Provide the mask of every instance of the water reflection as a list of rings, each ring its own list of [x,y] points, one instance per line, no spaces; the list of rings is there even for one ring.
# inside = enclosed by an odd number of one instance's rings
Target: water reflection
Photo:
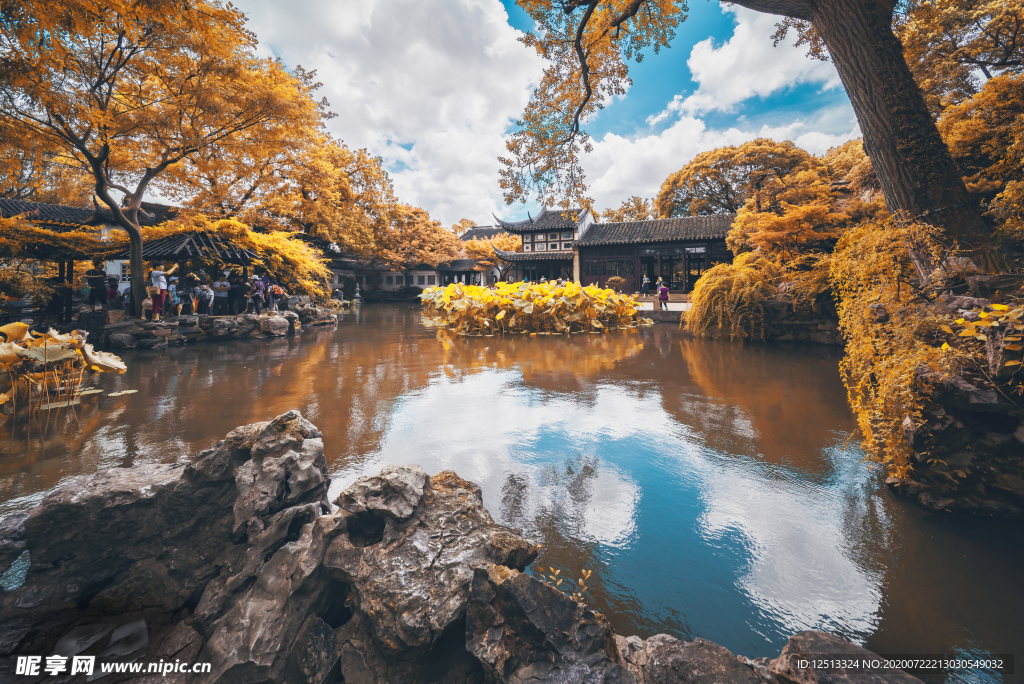
[[[890,498],[846,441],[854,427],[838,377],[836,353],[814,348],[756,348],[684,339],[674,326],[565,337],[463,338],[422,327],[416,307],[380,307],[345,317],[336,330],[308,330],[298,339],[239,342],[130,354],[128,374],[100,379],[105,389],[139,389],[134,395],[88,401],[76,418],[65,416],[45,434],[0,424],[0,514],[25,507],[66,478],[101,468],[165,461],[202,449],[234,427],[298,407],[324,430],[335,492],[384,463],[419,463],[432,473],[448,468],[481,484],[492,515],[544,543],[540,565],[555,565],[574,575],[589,567],[592,603],[611,617],[619,633],[649,635],[663,630],[685,638],[702,635],[748,656],[771,655],[794,630],[817,626],[842,632],[880,652],[1024,652],[1020,526],[932,516]]]

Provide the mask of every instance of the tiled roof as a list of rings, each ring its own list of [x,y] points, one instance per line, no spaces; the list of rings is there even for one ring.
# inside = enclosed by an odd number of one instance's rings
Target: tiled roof
[[[7,218],[22,215],[30,221],[52,225],[69,226],[78,226],[88,224],[96,218],[96,212],[90,208],[69,207],[61,205],[40,203],[8,199],[0,199],[0,216]]]
[[[468,259],[458,259],[446,264],[441,264],[437,269],[438,271],[451,272],[455,272],[472,271],[480,263],[476,260],[466,258]]]
[[[703,216],[598,224],[592,224],[576,244],[581,247],[607,245],[650,243],[725,238],[736,215],[732,214]]]
[[[107,208],[89,208],[71,207],[63,205],[32,202],[8,199],[0,199],[0,217],[7,218],[22,215],[27,219],[35,223],[62,227],[92,226],[102,224],[113,224],[113,217]],[[155,225],[164,221],[173,214],[174,207],[143,202],[143,210],[153,214],[153,219],[140,212],[139,216],[141,225]]]
[[[227,263],[240,264],[250,264],[259,257],[254,253],[239,247],[217,235],[212,235],[204,231],[196,231],[173,235],[165,238],[143,242],[143,261],[170,260],[182,260],[193,257],[204,256],[217,258]],[[113,259],[129,259],[129,249],[112,256]]]
[[[564,260],[569,261],[573,260],[573,255],[572,251],[532,252],[521,253],[517,252],[508,252],[494,248],[497,255],[503,259],[513,262],[536,261],[542,260],[547,261],[555,261]]]
[[[495,217],[499,227],[508,232],[521,233],[536,230],[559,230],[569,228],[575,228],[589,210],[579,208],[569,210],[542,208],[537,217],[530,217],[526,220],[515,222],[507,222]]]
[[[508,231],[500,227],[490,226],[474,226],[463,233],[459,238],[464,241],[475,240],[486,240],[492,238],[497,235]]]

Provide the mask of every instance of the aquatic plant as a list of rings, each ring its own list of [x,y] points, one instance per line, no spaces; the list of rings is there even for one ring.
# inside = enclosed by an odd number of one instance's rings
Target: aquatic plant
[[[537,578],[549,586],[564,593],[568,594],[570,598],[578,603],[584,603],[585,594],[588,590],[587,582],[592,574],[591,570],[581,570],[580,576],[575,583],[568,579],[569,575],[561,577],[561,570],[553,567],[548,567],[546,572],[543,567],[537,566],[538,573]]]
[[[94,373],[113,372],[124,373],[127,367],[120,358],[111,353],[97,351],[85,341],[86,335],[77,330],[65,335],[52,330],[37,336],[33,335],[26,324],[18,322],[0,327],[0,333],[6,341],[0,342],[0,370],[6,372],[6,378],[0,377],[0,406],[11,400],[16,417],[19,398],[26,403],[26,418],[38,417],[39,411],[71,407],[79,403],[82,395],[100,393],[99,390],[83,390],[90,375]]]
[[[449,328],[463,335],[488,335],[499,333],[557,334],[598,333],[607,329],[628,328],[653,324],[651,320],[638,317],[639,304],[634,297],[594,286],[584,286],[571,282],[561,285],[556,282],[542,283],[513,283],[499,282],[494,287],[454,284],[443,287],[428,288],[420,295],[426,323]]]

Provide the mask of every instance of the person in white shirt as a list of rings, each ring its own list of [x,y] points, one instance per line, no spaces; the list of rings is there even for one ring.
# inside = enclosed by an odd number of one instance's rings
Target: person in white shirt
[[[231,314],[228,309],[229,293],[231,285],[228,276],[222,276],[222,278],[213,283],[214,299],[214,309],[212,313],[217,316]]]

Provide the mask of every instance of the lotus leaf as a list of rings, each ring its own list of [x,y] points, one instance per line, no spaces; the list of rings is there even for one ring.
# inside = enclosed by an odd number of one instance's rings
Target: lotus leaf
[[[29,327],[26,323],[14,322],[0,327],[0,331],[6,338],[7,342],[16,342],[28,338],[30,339]]]
[[[82,354],[86,361],[92,366],[103,371],[117,371],[120,373],[125,373],[127,367],[120,357],[108,352],[95,351],[92,344],[85,344],[82,350]]]
[[[59,345],[41,347],[32,346],[25,348],[19,348],[19,355],[47,364],[60,363],[79,358],[77,352],[73,349],[66,349]]]

